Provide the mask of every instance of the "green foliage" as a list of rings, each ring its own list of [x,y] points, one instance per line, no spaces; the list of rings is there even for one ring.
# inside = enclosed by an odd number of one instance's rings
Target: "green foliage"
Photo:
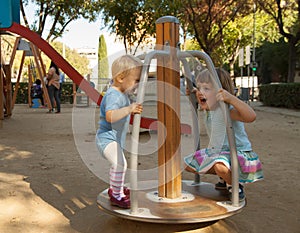
[[[216,1],[216,7],[209,7],[203,2],[199,2],[197,6],[203,10],[194,11],[192,8],[193,5],[186,4],[185,9],[187,12],[191,12],[200,19],[197,20],[191,16],[187,18],[189,23],[189,31],[191,35],[194,35],[194,39],[198,42],[200,49],[210,54],[215,65],[222,66],[225,64],[234,63],[237,59],[239,49],[248,45],[253,46],[253,39],[254,21],[253,6],[244,2],[237,3],[233,1],[225,1],[227,2]],[[261,45],[263,41],[275,41],[279,39],[279,34],[276,28],[276,24],[270,16],[261,11],[256,10],[255,17],[255,45],[257,46]],[[227,6],[237,6],[236,11],[223,11],[217,10],[226,5]],[[205,11],[210,12],[210,16],[205,17],[201,17],[200,12]],[[192,3],[193,1],[188,1]]]
[[[27,104],[28,102],[28,83],[26,83],[20,82],[19,85],[17,97],[15,103],[18,104],[22,103]],[[12,83],[12,91],[14,94],[15,88],[15,83]]]
[[[72,104],[73,102],[73,83],[62,83],[62,90],[61,99],[61,103],[68,103]]]
[[[201,50],[200,46],[199,45],[195,39],[190,39],[186,41],[185,46],[185,50]]]
[[[259,6],[264,12],[272,17],[274,22],[276,22],[278,32],[286,39],[289,44],[288,67],[288,73],[287,82],[294,82],[296,65],[297,55],[297,46],[299,49],[300,33],[300,1],[282,1],[260,0],[256,0],[256,2]]]
[[[73,84],[71,83],[63,83],[62,86],[62,92],[61,99],[61,103],[68,103],[72,104],[73,102]],[[18,92],[15,104],[28,104],[28,83],[20,82],[19,85]],[[12,90],[14,93],[15,89],[15,83],[12,83]]]
[[[104,35],[100,35],[99,39],[98,52],[98,84],[100,83],[100,79],[103,78],[109,78],[109,67],[107,55],[107,48],[105,40]]]
[[[278,42],[281,37],[280,32],[279,34],[278,29],[276,23],[272,17],[264,12],[264,11],[258,9],[255,14],[255,43],[256,47],[260,46],[266,41],[273,43],[274,42]],[[253,14],[250,15],[245,17],[245,24],[247,24],[247,22],[252,22],[253,20]],[[248,32],[248,37],[251,37],[252,40],[252,33],[253,31],[251,29],[247,28],[248,30],[244,30],[244,34]],[[252,25],[250,24],[250,26],[254,26]]]
[[[295,108],[300,109],[300,83],[279,83],[275,84],[268,84],[259,86],[259,100],[265,105],[269,106],[278,107]]]
[[[272,76],[276,76],[280,77],[280,82],[287,82],[288,68],[288,62],[287,58],[289,53],[288,48],[288,43],[284,42],[283,38],[278,42],[273,43],[267,42],[263,43],[261,47],[257,49],[257,61],[259,65],[259,73],[257,73],[261,76],[260,83],[264,84],[272,82]]]
[[[79,72],[82,76],[86,76],[86,75],[91,73],[91,71],[89,68],[89,61],[86,56],[81,56],[77,51],[69,48],[70,47],[65,46],[65,59]],[[60,42],[55,42],[51,43],[51,45],[56,51],[62,55],[63,51],[63,44]],[[44,62],[46,65],[46,67],[49,67],[50,63],[51,62],[49,58],[45,56],[43,56]],[[57,64],[58,66],[60,65],[58,64]]]
[[[111,32],[115,33],[120,40],[123,41],[126,53],[135,54],[138,48],[143,46],[152,42],[152,38],[155,34],[155,21],[160,17],[166,15],[176,15],[178,11],[179,1],[163,1],[153,0],[149,1],[131,0],[132,1],[125,0],[113,1],[109,0],[101,1],[102,13],[103,24],[105,28],[108,28]]]
[[[223,35],[223,31],[226,26],[231,22],[235,20],[243,11],[247,6],[245,0],[241,1],[236,1],[232,0],[226,1],[214,1],[214,4],[212,4],[208,1],[197,1],[182,1],[182,14],[186,15],[186,20],[187,18],[189,24],[188,29],[191,35],[193,35],[196,40],[199,44],[202,50],[210,55],[214,54],[215,48],[222,45]]]

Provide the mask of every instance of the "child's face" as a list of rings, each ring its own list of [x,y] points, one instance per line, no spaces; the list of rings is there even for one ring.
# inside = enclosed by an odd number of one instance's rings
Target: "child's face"
[[[214,108],[217,102],[216,96],[217,92],[212,83],[198,82],[197,85],[197,89],[196,96],[201,109],[206,110],[210,110]]]
[[[134,91],[137,87],[138,81],[139,83],[140,75],[140,69],[134,69],[125,77],[124,78],[122,84],[122,88],[123,92],[127,92],[126,93],[130,92],[134,92]]]

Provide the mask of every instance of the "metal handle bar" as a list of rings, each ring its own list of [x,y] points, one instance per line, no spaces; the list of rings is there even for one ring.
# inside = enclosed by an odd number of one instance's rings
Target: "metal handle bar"
[[[227,136],[230,148],[231,163],[232,181],[232,205],[235,206],[239,206],[239,199],[238,194],[239,190],[239,186],[238,163],[236,147],[235,140],[234,132],[231,119],[230,116],[229,110],[229,106],[223,102],[221,102],[221,107],[225,119]],[[216,71],[214,67],[213,63],[211,59],[206,53],[199,51],[178,51],[177,54],[178,58],[182,60],[184,58],[192,55],[194,57],[200,58],[204,60],[206,64],[208,69],[211,73],[214,79],[213,80],[218,87],[222,88],[221,84]]]
[[[139,134],[141,118],[141,114],[135,114],[134,116],[132,133],[131,140],[131,156],[130,161],[131,169],[130,173],[131,201],[131,214],[137,214],[138,211],[137,192],[136,192],[138,188],[137,181],[138,183],[137,176],[138,153]],[[136,103],[143,103],[144,99],[145,91],[145,85],[148,79],[148,74],[151,61],[155,56],[167,56],[171,53],[167,50],[157,50],[153,51],[144,56],[139,56],[142,60],[144,57],[144,64],[142,69],[141,76],[139,84],[137,98]]]

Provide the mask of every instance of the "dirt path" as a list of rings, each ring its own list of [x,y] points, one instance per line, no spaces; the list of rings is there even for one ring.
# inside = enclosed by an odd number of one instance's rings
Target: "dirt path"
[[[82,161],[82,152],[78,153],[78,145],[73,137],[72,112],[71,106],[63,106],[62,114],[46,114],[44,109],[30,109],[26,106],[19,105],[15,107],[13,117],[3,122],[3,127],[0,132],[0,233],[14,233],[18,232],[33,233],[55,233],[60,232],[67,233],[78,232],[87,233],[106,232],[110,233],[154,232],[158,233],[175,232],[214,232],[267,233],[295,233],[300,231],[300,191],[299,187],[300,141],[300,116],[286,116],[283,110],[272,112],[257,108],[257,120],[246,127],[255,151],[259,154],[264,166],[265,180],[246,186],[247,205],[241,213],[208,226],[200,224],[167,225],[136,222],[113,217],[99,210],[96,204],[95,199],[99,192],[107,188],[107,184],[92,173]],[[94,132],[89,132],[81,138],[86,146],[94,145]],[[141,167],[152,166],[157,158],[147,158],[141,162]],[[191,178],[190,174],[183,173],[184,178]],[[203,180],[216,179],[207,175]]]

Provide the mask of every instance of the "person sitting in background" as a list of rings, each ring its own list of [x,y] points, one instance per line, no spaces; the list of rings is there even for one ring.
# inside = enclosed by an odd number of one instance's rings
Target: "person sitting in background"
[[[37,79],[33,85],[31,92],[31,95],[32,99],[38,99],[36,98],[40,99],[41,103],[41,106],[44,107],[44,103],[43,92],[42,88],[41,81],[40,79]]]

